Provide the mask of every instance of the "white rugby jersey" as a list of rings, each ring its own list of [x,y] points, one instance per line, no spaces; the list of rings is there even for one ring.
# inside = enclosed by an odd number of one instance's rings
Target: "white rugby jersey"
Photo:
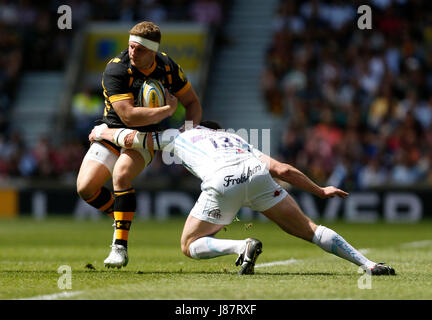
[[[220,130],[215,130],[200,126],[185,131],[181,133],[177,130],[169,130],[159,133],[160,148],[167,152],[172,152],[181,160],[183,165],[192,173],[204,181],[213,175],[213,173],[222,168],[237,164],[251,157],[259,157],[262,153],[236,134],[230,133]],[[170,143],[169,137],[174,138]]]

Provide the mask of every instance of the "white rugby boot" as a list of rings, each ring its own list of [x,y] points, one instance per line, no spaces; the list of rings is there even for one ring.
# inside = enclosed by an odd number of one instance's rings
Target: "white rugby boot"
[[[115,244],[111,245],[112,250],[109,255],[104,261],[104,266],[108,268],[113,268],[117,267],[118,268],[125,267],[128,263],[128,254],[127,249],[122,245]]]
[[[248,238],[246,241],[246,245],[244,251],[238,257],[235,263],[237,266],[241,264],[241,270],[237,273],[241,275],[246,274],[254,274],[254,269],[255,263],[258,257],[262,252],[262,244],[260,240],[252,238]]]

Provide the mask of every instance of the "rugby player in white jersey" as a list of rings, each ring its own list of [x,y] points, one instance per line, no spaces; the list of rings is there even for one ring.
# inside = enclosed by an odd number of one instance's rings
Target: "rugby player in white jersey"
[[[89,136],[90,142],[105,139],[124,148],[164,150],[175,154],[189,171],[202,180],[201,188],[202,192],[186,220],[181,238],[181,249],[186,256],[196,259],[207,259],[229,254],[238,254],[236,265],[242,265],[239,274],[253,274],[255,262],[262,251],[262,242],[252,238],[241,240],[218,239],[213,236],[224,227],[232,222],[241,207],[246,206],[263,214],[282,228],[285,232],[313,243],[328,252],[354,263],[373,275],[395,275],[394,269],[382,263],[376,263],[368,259],[334,231],[322,225],[317,225],[303,213],[295,201],[272,177],[275,177],[321,198],[337,197],[346,198],[348,193],[333,186],[319,187],[305,175],[294,167],[276,160],[262,153],[237,135],[222,131],[216,122],[206,121],[200,125],[182,132],[176,129],[171,129],[157,133],[147,133],[125,128],[119,129],[110,129],[103,125],[95,127]]]

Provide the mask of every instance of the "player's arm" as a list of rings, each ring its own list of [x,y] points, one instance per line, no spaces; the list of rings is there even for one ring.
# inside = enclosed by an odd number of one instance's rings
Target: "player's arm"
[[[111,103],[114,109],[124,124],[129,127],[134,127],[150,125],[159,122],[164,119],[172,115],[175,111],[178,105],[177,98],[169,93],[167,89],[166,91],[165,89],[166,105],[158,108],[141,108],[135,107],[133,99],[126,99],[117,101]]]
[[[344,198],[349,195],[348,193],[335,187],[331,186],[325,187],[321,187],[316,184],[306,176],[306,175],[296,168],[288,164],[280,162],[262,153],[259,158],[261,162],[267,164],[268,169],[271,175],[292,185],[315,195],[321,198],[327,198],[337,196]]]
[[[193,87],[189,85],[189,88],[183,93],[177,96],[179,100],[185,108],[185,119],[191,121],[193,121],[194,126],[197,125],[201,122],[202,114],[202,107],[197,95]]]
[[[104,90],[104,94],[109,101],[122,122],[129,127],[134,127],[150,125],[158,122],[172,115],[175,111],[177,107],[177,98],[169,94],[167,90],[165,92],[167,104],[159,108],[139,108],[134,106],[134,98],[131,92],[128,84],[130,80],[130,76],[125,66],[114,60],[113,60],[108,63],[103,75],[102,84]]]
[[[129,149],[137,149],[160,150],[165,148],[174,141],[175,137],[180,133],[178,129],[168,129],[161,132],[139,132],[139,131],[127,128],[108,128],[106,124],[100,124],[102,125],[95,126],[89,135],[89,141],[91,142],[105,140],[109,141],[121,147]]]
[[[172,75],[171,90],[174,94],[179,100],[185,108],[185,120],[192,121],[194,126],[199,124],[202,119],[202,107],[198,97],[195,91],[187,77],[184,73],[181,67],[177,63],[167,56],[169,66],[172,70]]]

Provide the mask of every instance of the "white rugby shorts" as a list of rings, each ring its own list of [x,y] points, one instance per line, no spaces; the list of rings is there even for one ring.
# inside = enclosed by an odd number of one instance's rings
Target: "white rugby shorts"
[[[119,152],[111,146],[107,146],[98,141],[92,143],[83,160],[83,162],[89,160],[93,160],[98,162],[106,166],[112,175],[114,166],[120,154],[127,150],[126,148],[121,148]],[[149,151],[145,149],[133,149],[140,153],[145,161],[147,167],[153,159]]]
[[[189,213],[197,219],[212,223],[226,225],[232,222],[240,208],[246,206],[254,210],[262,212],[272,207],[284,199],[288,193],[278,184],[274,181],[264,163],[255,158],[251,158],[236,165],[226,167],[217,171],[213,177],[202,184],[202,191],[195,205]]]

